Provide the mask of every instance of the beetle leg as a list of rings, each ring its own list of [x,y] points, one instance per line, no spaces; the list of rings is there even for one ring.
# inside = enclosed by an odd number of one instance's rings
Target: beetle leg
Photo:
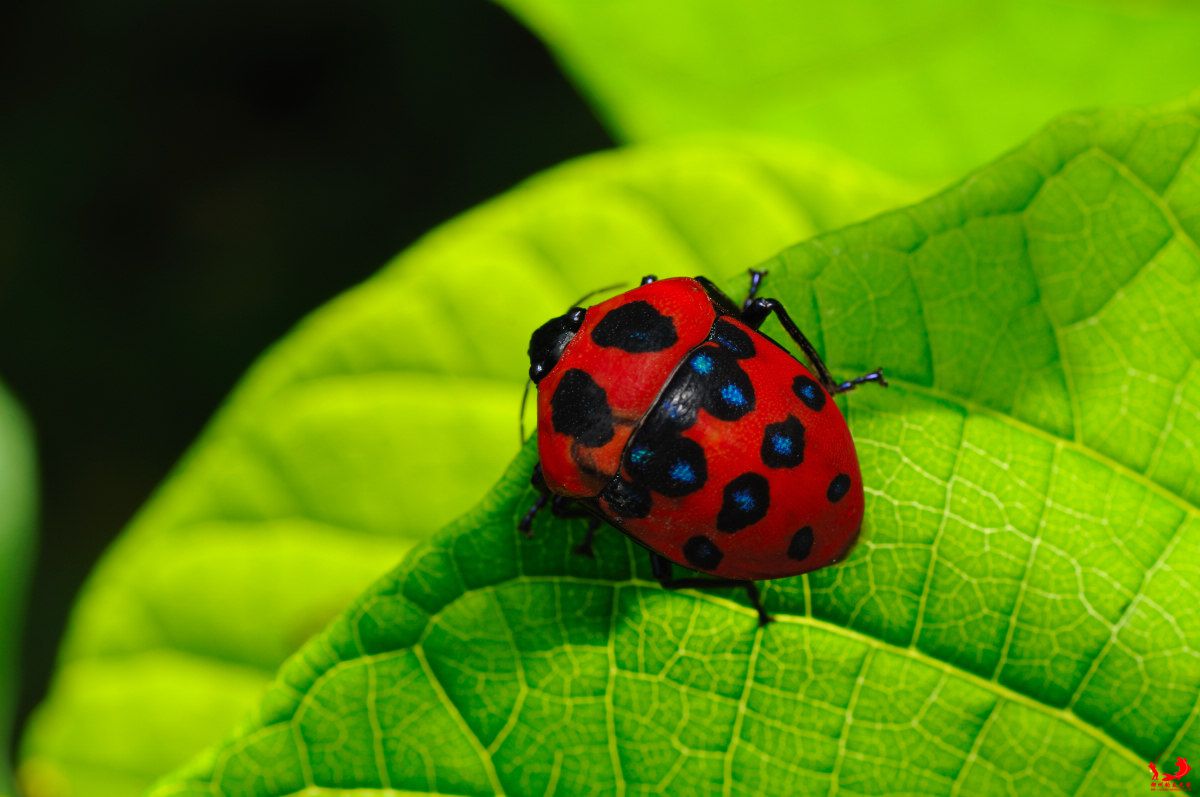
[[[784,307],[778,300],[765,298],[754,298],[749,301],[743,311],[741,320],[753,329],[758,329],[770,314],[774,313],[790,337],[801,349],[814,367],[822,386],[831,394],[837,392],[837,385],[824,362],[812,344],[794,322]]]
[[[689,588],[697,589],[739,587],[744,588],[750,602],[757,614],[760,628],[772,622],[773,618],[766,612],[761,602],[761,598],[755,581],[723,578],[703,578],[699,577],[675,578],[673,574],[673,562],[660,554],[650,552],[651,566],[653,574],[663,588],[671,590]]]
[[[555,495],[551,502],[551,511],[557,517],[570,519],[585,518],[589,520],[586,534],[583,540],[572,549],[574,554],[590,558],[594,558],[592,547],[593,538],[602,522],[593,512],[573,499]]]
[[[778,300],[765,298],[755,298],[747,301],[741,320],[753,329],[758,329],[770,314],[774,313],[790,337],[802,350],[816,370],[818,378],[826,391],[832,395],[853,390],[857,385],[870,382],[878,384],[882,387],[888,387],[881,368],[851,380],[839,383],[834,380],[823,360],[812,344],[794,322],[782,304]]]
[[[876,383],[883,387],[888,387],[888,383],[884,377],[882,368],[878,368],[873,371],[866,374],[842,383],[837,386],[833,392],[838,393],[847,392],[854,389],[857,385],[867,383]]]
[[[586,533],[584,539],[572,549],[574,554],[590,558],[594,558],[594,554],[592,546],[595,534],[601,525],[601,521],[597,518],[592,517],[589,521]]]
[[[534,503],[519,522],[517,526],[518,530],[524,534],[527,538],[533,538],[532,527],[534,519],[541,509],[545,506],[549,499],[548,495],[540,495]]]
[[[745,300],[742,305],[743,312],[747,309],[751,303],[756,297],[763,280],[768,273],[766,270],[749,269],[748,271],[750,278],[750,286]]]
[[[541,493],[533,504],[518,523],[518,528],[527,538],[532,538],[532,525],[537,514],[549,504],[551,512],[554,516],[568,519],[587,518],[589,521],[586,536],[572,551],[578,555],[593,558],[592,542],[596,532],[603,521],[591,508],[575,499],[552,494],[546,484],[539,464],[535,465],[531,475],[531,485]]]
[[[528,538],[532,537],[532,525],[536,516],[550,500],[551,496],[541,471],[540,462],[533,467],[530,481],[532,486],[539,491],[540,495],[518,523],[516,528]]]

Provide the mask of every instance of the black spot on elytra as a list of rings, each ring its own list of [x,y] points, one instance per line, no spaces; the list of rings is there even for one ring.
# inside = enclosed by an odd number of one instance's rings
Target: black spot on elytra
[[[835,503],[841,500],[849,491],[851,484],[850,477],[846,474],[838,474],[830,483],[827,490],[827,497],[830,502]]]
[[[692,493],[702,488],[707,480],[707,464],[703,448],[693,440],[682,436],[668,426],[649,427],[644,423],[629,446],[626,456],[626,466],[636,485],[672,497],[681,497]]]
[[[805,560],[811,552],[814,541],[813,530],[811,526],[806,526],[797,531],[793,536],[789,544],[787,552],[788,557],[794,560],[801,561]]]
[[[715,323],[710,338],[732,354],[736,359],[742,359],[754,356],[756,351],[752,339],[746,332],[732,324],[726,317],[719,317]]]
[[[797,418],[789,415],[787,419],[781,422],[768,425],[765,430],[761,447],[761,458],[769,468],[791,468],[800,464],[804,461],[805,441],[805,427]]]
[[[806,406],[815,411],[820,411],[826,404],[826,394],[817,382],[806,376],[801,375],[796,377],[793,382],[793,392]]]
[[[572,437],[583,446],[598,447],[610,442],[614,435],[612,411],[607,401],[606,392],[584,371],[572,368],[564,374],[550,401],[552,425],[555,431]]]
[[[717,517],[717,529],[724,532],[732,533],[751,525],[764,518],[770,505],[769,486],[767,479],[760,474],[749,472],[737,477],[727,484],[724,490],[722,505]]]
[[[696,536],[691,538],[684,544],[683,549],[684,556],[688,562],[697,569],[708,570],[715,570],[723,558],[723,554],[717,545],[707,538],[702,536]]]
[[[617,307],[606,314],[591,331],[593,342],[603,347],[617,348],[630,353],[643,353],[659,351],[669,348],[679,340],[673,320],[662,314],[646,301],[639,300]]]
[[[606,502],[612,514],[619,518],[644,518],[649,515],[652,503],[650,494],[645,488],[618,476],[610,482],[601,492],[599,497]]]

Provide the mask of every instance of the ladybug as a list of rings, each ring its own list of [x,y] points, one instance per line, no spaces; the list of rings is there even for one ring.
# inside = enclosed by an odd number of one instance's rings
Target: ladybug
[[[664,587],[745,587],[763,625],[771,619],[762,607],[755,581],[798,575],[839,562],[858,536],[865,507],[859,467],[850,431],[832,396],[869,382],[887,387],[881,368],[847,382],[836,383],[818,353],[777,300],[756,297],[766,271],[750,271],[750,292],[740,307],[706,278],[643,279],[638,287],[587,308],[575,307],[542,325],[531,335],[529,377],[537,388],[538,462],[531,479],[540,496],[517,525],[528,535],[535,515],[548,504],[556,516],[592,518],[587,535],[575,552],[591,556],[591,538],[602,522],[612,525],[649,550],[654,575]],[[772,312],[811,363],[811,369],[758,329]],[[674,576],[673,565],[706,574],[708,578]]]

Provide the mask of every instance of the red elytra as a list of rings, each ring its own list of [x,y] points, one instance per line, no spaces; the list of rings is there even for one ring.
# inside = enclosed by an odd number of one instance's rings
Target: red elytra
[[[863,490],[853,439],[832,394],[871,381],[886,385],[879,370],[842,384],[834,383],[818,354],[776,300],[753,298],[763,272],[752,272],[751,295],[740,308],[704,278],[645,279],[641,286],[583,310],[576,308],[538,328],[530,342],[531,377],[537,385],[539,469],[533,481],[545,494],[521,524],[525,528],[548,498],[559,515],[570,500],[671,562],[718,577],[714,585],[787,577],[839,562],[857,538],[863,517]],[[813,363],[813,371],[756,328],[773,312]],[[660,563],[654,570],[668,587],[671,573]]]
[[[686,354],[706,339],[718,315],[700,283],[684,278],[657,281],[619,295],[587,309],[582,326],[566,346],[557,364],[538,385],[538,445],[542,472],[553,493],[574,498],[595,497],[617,472],[628,439],[663,391],[668,379]],[[604,392],[614,418],[614,439],[599,447],[584,446],[573,436],[555,430],[551,403],[564,375],[574,369],[585,371]],[[657,351],[627,352],[618,347],[599,345],[592,337],[598,323],[616,309],[644,301],[673,324],[678,342]]]

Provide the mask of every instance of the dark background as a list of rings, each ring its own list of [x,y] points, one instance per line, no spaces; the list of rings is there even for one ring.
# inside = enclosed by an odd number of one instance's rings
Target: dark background
[[[41,4],[0,12],[0,373],[32,415],[43,473],[41,538],[25,643],[18,723],[43,696],[70,605],[95,561],[164,476],[254,358],[308,311],[366,276],[428,229],[544,168],[612,143],[538,41],[501,9],[482,0],[437,0],[421,4],[383,0],[346,4],[115,1]]]

